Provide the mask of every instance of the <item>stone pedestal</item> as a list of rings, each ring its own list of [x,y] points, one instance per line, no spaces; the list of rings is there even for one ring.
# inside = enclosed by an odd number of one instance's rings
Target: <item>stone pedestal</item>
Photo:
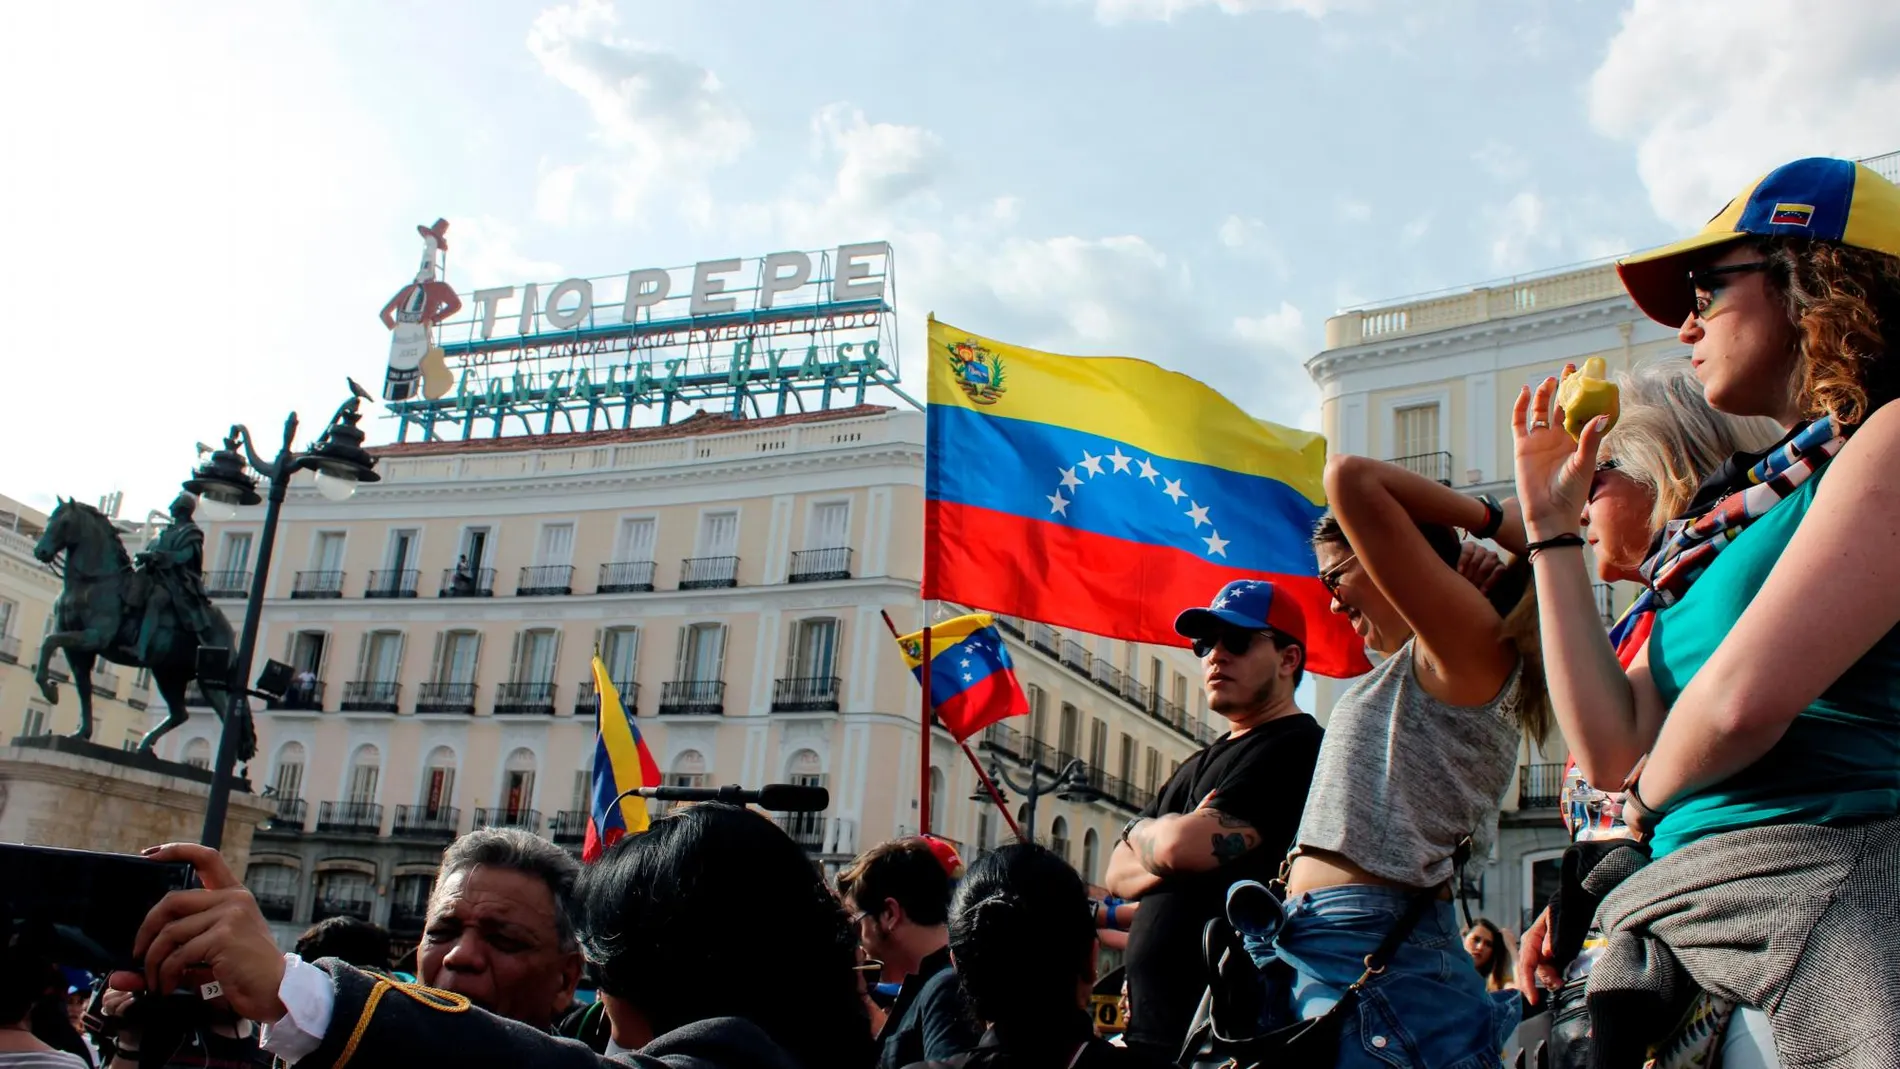
[[[167,842],[196,842],[201,834],[212,774],[207,770],[60,736],[43,736],[16,741],[0,753],[0,841],[126,853]],[[241,780],[231,795],[221,851],[242,879],[256,827],[275,813],[273,804],[255,797]]]

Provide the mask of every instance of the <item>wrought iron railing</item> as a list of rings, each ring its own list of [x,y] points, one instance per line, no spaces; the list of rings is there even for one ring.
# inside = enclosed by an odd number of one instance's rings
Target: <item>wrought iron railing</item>
[[[281,922],[289,922],[293,920],[296,902],[295,894],[254,893],[253,896],[260,912],[266,920]]]
[[[420,685],[415,709],[416,713],[474,713],[477,685],[473,683],[442,682],[428,682]]]
[[[599,566],[599,577],[596,593],[650,592],[654,590],[655,561],[637,561],[604,563]]]
[[[498,685],[494,710],[495,714],[527,714],[554,715],[556,685],[550,682],[509,682]]]
[[[560,845],[571,845],[583,843],[590,814],[587,810],[565,810],[556,813],[550,829],[552,841]]]
[[[466,569],[449,568],[444,570],[438,597],[492,597],[496,572],[494,568]]]
[[[1563,763],[1542,763],[1520,766],[1519,809],[1556,807],[1560,804],[1565,767]]]
[[[1057,656],[1059,638],[1057,632],[1046,624],[1030,623],[1027,630],[1027,640],[1030,646],[1052,656]]]
[[[658,711],[662,714],[713,715],[723,715],[725,682],[716,680],[665,681]]]
[[[739,558],[735,556],[691,558],[682,560],[682,572],[679,590],[736,587]]]
[[[218,599],[241,599],[247,597],[252,579],[252,573],[248,570],[216,570],[204,573],[204,585],[207,596]]]
[[[517,828],[531,832],[539,833],[543,817],[538,810],[500,807],[498,808],[478,808],[474,810],[474,828]]]
[[[376,803],[350,801],[320,802],[317,826],[318,832],[339,832],[377,834],[380,830],[383,817],[383,805]]]
[[[460,808],[449,806],[400,805],[396,807],[392,835],[412,838],[451,839],[455,836],[459,826]]]
[[[1124,676],[1121,694],[1124,699],[1141,711],[1146,712],[1151,708],[1152,694],[1148,685],[1131,676]]]
[[[597,708],[595,687],[593,681],[589,679],[579,685],[574,706],[574,715],[589,717],[594,716]],[[619,696],[623,710],[632,715],[637,715],[640,686],[636,681],[615,681],[614,687]]]
[[[1079,642],[1071,639],[1062,641],[1060,659],[1063,664],[1085,675],[1090,675],[1093,658]]]
[[[282,833],[302,833],[307,817],[307,803],[304,799],[295,797],[281,797],[274,799],[275,810],[269,821],[270,830]]]
[[[401,685],[396,681],[346,681],[341,707],[341,711],[397,712]]]
[[[776,820],[792,839],[807,850],[815,853],[823,850],[826,836],[826,819],[824,813],[812,812],[781,812],[776,815]]]
[[[416,598],[420,574],[419,570],[375,570],[370,572],[368,582],[364,594],[365,598]]]
[[[1389,462],[1414,473],[1439,482],[1448,486],[1452,484],[1452,473],[1453,457],[1450,452],[1433,452],[1392,458]]]
[[[313,908],[312,922],[316,923],[333,917],[344,916],[367,922],[372,914],[374,899],[356,896],[341,897],[319,896]]]
[[[1122,693],[1124,676],[1123,672],[1105,659],[1097,658],[1092,665],[1090,676],[1094,682],[1111,693],[1118,696]]]
[[[294,576],[291,599],[321,599],[340,598],[346,573],[342,571],[297,571]]]
[[[572,565],[542,565],[521,568],[515,593],[519,596],[563,596],[572,594]]]
[[[850,579],[853,550],[849,547],[828,548],[794,551],[791,555],[788,582],[793,583]]]
[[[291,685],[280,698],[268,698],[266,704],[268,708],[283,710],[322,711],[325,695],[325,682],[320,680],[312,680],[301,683],[293,681]]]
[[[775,679],[772,707],[773,711],[838,711],[840,677],[795,677]]]

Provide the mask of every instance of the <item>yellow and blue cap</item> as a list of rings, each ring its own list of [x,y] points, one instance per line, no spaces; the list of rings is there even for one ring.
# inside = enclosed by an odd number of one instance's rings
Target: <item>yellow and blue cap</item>
[[[1616,264],[1619,277],[1641,312],[1671,328],[1682,325],[1695,307],[1687,272],[1722,246],[1751,237],[1788,236],[1830,241],[1900,257],[1900,188],[1864,165],[1843,159],[1816,157],[1790,162],[1766,174],[1729,202],[1698,234],[1666,246],[1631,255]]]

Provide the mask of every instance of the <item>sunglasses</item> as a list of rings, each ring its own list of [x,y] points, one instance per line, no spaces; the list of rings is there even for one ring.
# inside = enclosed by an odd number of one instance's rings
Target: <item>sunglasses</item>
[[[1767,269],[1769,265],[1765,260],[1714,267],[1700,268],[1688,272],[1688,280],[1693,292],[1694,307],[1697,318],[1704,318],[1712,308],[1717,295],[1730,284],[1726,276]]]
[[[1356,553],[1350,553],[1339,564],[1318,576],[1319,580],[1334,597],[1338,597],[1341,586],[1341,580],[1346,571],[1356,560]]]
[[[1606,473],[1617,470],[1620,466],[1619,460],[1611,459],[1606,459],[1599,462],[1595,467],[1590,487],[1586,501],[1594,501],[1601,491],[1605,482],[1604,477]]]
[[[1217,646],[1223,648],[1236,657],[1245,655],[1251,648],[1256,637],[1263,637],[1282,645],[1289,641],[1271,630],[1251,631],[1234,628],[1223,631],[1211,638],[1206,637],[1194,639],[1191,647],[1197,658],[1204,658],[1210,655]]]

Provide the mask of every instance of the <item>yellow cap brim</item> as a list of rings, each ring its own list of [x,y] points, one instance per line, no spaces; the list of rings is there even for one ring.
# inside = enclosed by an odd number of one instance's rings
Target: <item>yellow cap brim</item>
[[[1673,328],[1682,326],[1694,309],[1694,296],[1688,280],[1688,272],[1694,264],[1708,258],[1710,250],[1748,238],[1749,234],[1726,230],[1703,232],[1669,245],[1634,254],[1618,262],[1616,266],[1619,278],[1639,310],[1657,322]]]

